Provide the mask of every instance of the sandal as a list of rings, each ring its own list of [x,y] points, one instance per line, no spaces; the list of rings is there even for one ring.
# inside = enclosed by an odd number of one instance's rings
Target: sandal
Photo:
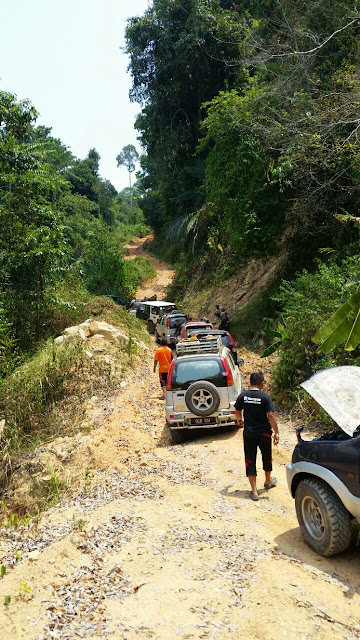
[[[271,477],[269,483],[264,483],[264,488],[266,489],[270,489],[276,486],[277,484],[277,478],[273,477]]]
[[[259,499],[259,495],[257,495],[253,494],[250,490],[250,499],[254,501],[258,501]]]

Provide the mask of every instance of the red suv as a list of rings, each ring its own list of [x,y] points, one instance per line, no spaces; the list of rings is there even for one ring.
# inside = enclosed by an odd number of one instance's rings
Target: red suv
[[[196,333],[196,330],[207,330],[205,329],[211,330],[215,327],[209,322],[201,321],[192,321],[184,324],[182,327],[180,335],[180,340],[182,340],[191,337],[191,335]]]

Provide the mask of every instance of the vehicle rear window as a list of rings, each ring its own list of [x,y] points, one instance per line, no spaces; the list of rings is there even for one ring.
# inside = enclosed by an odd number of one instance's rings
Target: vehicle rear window
[[[207,329],[211,330],[211,325],[192,325],[192,326],[187,328],[186,331],[187,338],[189,335],[189,333],[196,332],[197,329],[199,329],[203,330],[209,328]]]
[[[222,344],[231,350],[232,349],[232,345],[229,336],[225,335],[224,334],[221,338]]]
[[[186,317],[185,315],[183,316],[179,316],[171,317],[170,320],[170,328],[174,328],[176,325],[176,320],[180,320],[180,324],[184,324],[182,323],[186,322]]]
[[[214,358],[215,359],[180,361],[175,366],[172,384],[173,388],[178,388],[187,389],[191,383],[200,380],[206,380],[215,384],[215,386],[220,387],[227,386],[226,377],[220,361]]]

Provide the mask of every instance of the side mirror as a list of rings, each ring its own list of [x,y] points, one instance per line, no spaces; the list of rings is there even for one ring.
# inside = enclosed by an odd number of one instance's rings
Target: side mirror
[[[238,358],[237,362],[238,366],[240,366],[244,364],[244,360],[242,358]]]

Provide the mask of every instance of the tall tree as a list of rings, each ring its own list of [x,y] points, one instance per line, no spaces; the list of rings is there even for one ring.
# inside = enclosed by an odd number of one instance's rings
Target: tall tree
[[[127,168],[129,175],[130,198],[131,200],[131,210],[133,207],[133,192],[131,176],[135,169],[135,164],[139,159],[139,155],[134,145],[129,144],[123,147],[122,151],[118,155],[116,159],[118,167],[123,166]]]
[[[231,88],[241,75],[241,45],[244,34],[243,20],[236,11],[224,9],[218,0],[154,0],[143,16],[130,19],[126,33],[127,45],[133,82],[130,98],[142,105],[142,110],[136,121],[136,125],[141,143],[148,155],[142,159],[142,167],[146,179],[141,181],[146,188],[146,196],[144,200],[151,223],[156,226],[197,209],[204,203],[204,192],[201,188],[204,175],[204,165],[201,158],[195,157],[195,151],[201,131],[202,104],[213,97],[227,85]]]
[[[63,231],[63,218],[58,209],[59,196],[66,190],[66,184],[62,177],[46,162],[46,154],[41,145],[31,142],[32,128],[37,116],[36,111],[28,101],[16,102],[16,96],[0,91],[0,271],[1,275],[0,294],[3,306],[12,322],[17,337],[24,346],[40,336],[44,315],[44,310],[49,302],[47,298],[50,287],[59,276],[63,267],[66,250]]]

